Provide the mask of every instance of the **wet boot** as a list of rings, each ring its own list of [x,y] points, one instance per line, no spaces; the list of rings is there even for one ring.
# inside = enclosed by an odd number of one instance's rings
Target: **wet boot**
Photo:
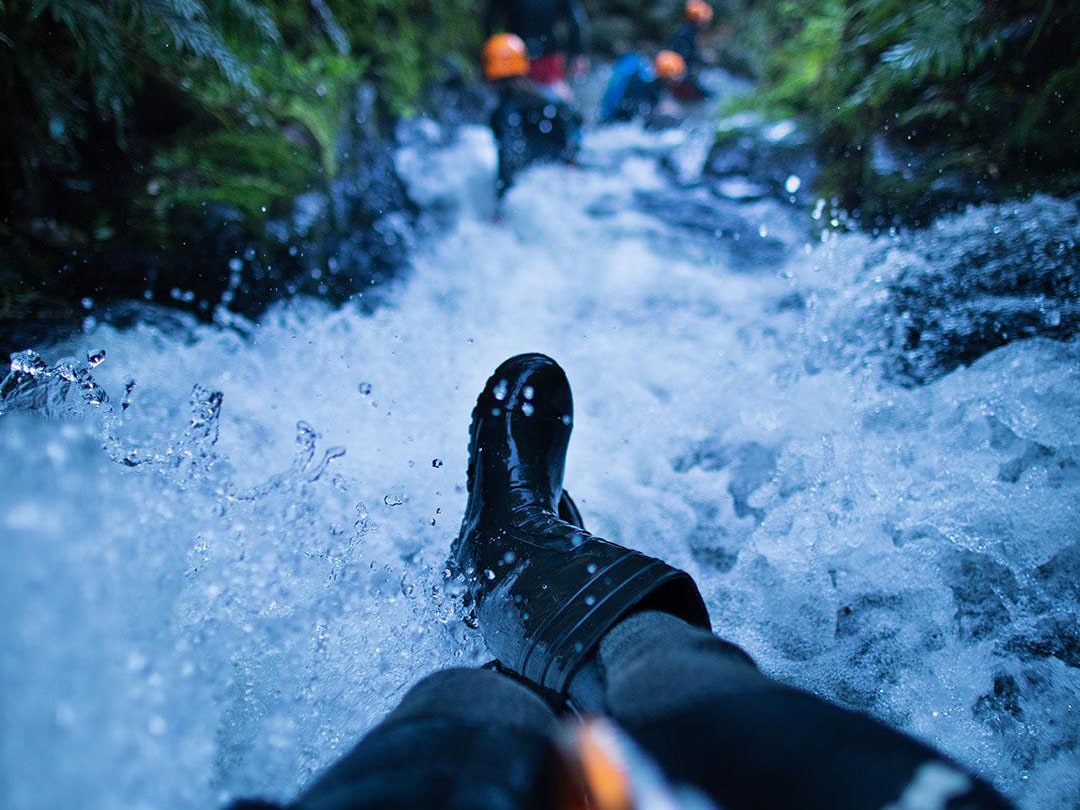
[[[551,359],[539,353],[515,356],[499,366],[478,398],[471,423],[468,476],[469,498],[461,530],[451,552],[455,562],[465,572],[484,639],[502,666],[556,696],[565,696],[568,682],[610,628],[628,614],[644,609],[666,611],[696,626],[710,628],[707,611],[692,577],[660,561],[588,534],[577,509],[561,486],[573,417],[571,390],[563,370]]]

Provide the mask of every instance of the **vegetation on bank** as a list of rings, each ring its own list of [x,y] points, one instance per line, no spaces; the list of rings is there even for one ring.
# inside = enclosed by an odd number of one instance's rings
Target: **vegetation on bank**
[[[426,84],[474,48],[478,34],[471,0],[0,0],[0,103],[7,119],[0,131],[0,321],[70,310],[72,301],[118,285],[133,293],[132,279],[110,279],[110,274],[125,274],[124,257],[132,257],[133,274],[145,257],[191,256],[208,246],[198,244],[209,221],[223,221],[256,243],[265,238],[266,224],[283,215],[301,192],[327,190],[341,167],[339,137],[355,110],[357,89],[364,83],[374,90],[373,118],[409,111],[420,99]]]
[[[1070,195],[1080,183],[1080,4],[1049,0],[722,0],[717,4],[721,26],[717,44],[724,62],[760,79],[763,88],[750,102],[776,115],[797,115],[810,122],[818,136],[823,167],[818,189],[869,220],[923,220],[945,208],[1039,190]]]
[[[176,302],[208,314],[223,289],[248,282],[267,294],[288,292],[291,274],[323,264],[331,274],[345,233],[373,225],[355,199],[374,196],[386,173],[377,169],[342,192],[341,175],[356,170],[364,142],[379,137],[379,123],[415,108],[434,79],[470,65],[478,47],[482,0],[0,0],[0,99],[6,118],[0,133],[0,336],[18,322],[70,320],[83,297],[99,301],[151,291],[160,298],[177,278]],[[773,115],[801,117],[815,135],[822,169],[817,190],[872,223],[925,220],[950,206],[1041,190],[1068,196],[1080,187],[1080,6],[1058,0],[714,0],[717,19],[705,39],[722,63],[757,79],[761,88],[746,102]],[[608,55],[662,44],[681,20],[682,0],[586,0],[598,49]],[[321,194],[336,233],[316,223],[304,245],[282,232],[299,194]],[[257,258],[243,264],[249,280],[237,282],[230,267],[254,245]],[[355,256],[371,252],[366,244],[352,245]],[[326,276],[313,289],[325,295]]]

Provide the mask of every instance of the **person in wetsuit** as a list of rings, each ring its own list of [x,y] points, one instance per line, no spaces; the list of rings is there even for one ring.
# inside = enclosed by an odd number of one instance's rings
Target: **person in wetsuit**
[[[673,116],[670,109],[664,110],[665,102],[670,101],[672,90],[685,76],[686,68],[682,57],[671,51],[662,51],[651,61],[639,53],[626,54],[614,64],[601,104],[599,122],[606,123],[642,118],[647,125],[657,125],[668,122]]]
[[[776,681],[760,672],[746,651],[712,633],[709,612],[693,578],[665,562],[592,535],[562,483],[574,412],[569,382],[557,362],[539,353],[505,360],[484,385],[472,413],[466,481],[467,499],[460,533],[450,549],[450,567],[465,578],[470,611],[496,661],[487,667],[446,669],[421,679],[380,724],[288,806],[294,810],[650,810],[660,807],[682,810],[917,810],[1008,810],[1011,805],[980,778],[926,745],[867,716]],[[277,806],[258,801],[233,804],[234,810]],[[598,723],[610,734],[593,734]]]
[[[490,38],[499,27],[521,37],[526,45],[530,62],[529,77],[538,83],[552,87],[562,98],[569,98],[569,89],[566,83],[568,65],[578,72],[584,71],[583,61],[588,51],[589,39],[588,22],[580,0],[489,0],[484,23],[485,38]],[[565,42],[560,42],[555,30],[560,23],[565,23],[567,35]]]
[[[698,42],[700,32],[709,26],[712,21],[714,13],[712,7],[704,0],[688,0],[684,7],[684,21],[675,31],[668,43],[667,48],[681,56],[686,64],[686,75],[672,90],[674,97],[683,101],[699,100],[707,96],[709,92],[700,85],[699,74],[703,63]]]
[[[528,165],[538,162],[562,162],[571,163],[575,160],[580,140],[581,117],[562,100],[543,92],[527,77],[528,63],[525,43],[514,34],[499,34],[489,39],[484,47],[482,58],[485,77],[493,84],[499,100],[491,116],[490,124],[496,140],[498,155],[497,193],[500,198],[508,190],[517,174]]]

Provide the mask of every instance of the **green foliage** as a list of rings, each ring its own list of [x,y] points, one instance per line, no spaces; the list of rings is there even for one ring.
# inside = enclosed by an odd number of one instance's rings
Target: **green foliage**
[[[105,123],[113,128],[120,147],[143,134],[131,126],[130,115],[155,103],[139,95],[165,87],[174,95],[161,99],[186,105],[191,119],[178,124],[197,141],[207,126],[230,130],[270,131],[292,121],[306,129],[317,148],[319,162],[331,176],[336,168],[336,138],[354,86],[365,75],[376,83],[384,111],[397,114],[411,110],[445,54],[476,47],[476,29],[471,0],[230,0],[6,0],[0,4],[0,95],[13,120],[5,140],[3,203],[11,205],[20,194],[35,194],[48,179],[41,173],[78,171],[82,145]],[[181,154],[168,142],[148,146]],[[170,138],[176,133],[154,132],[153,139]]]
[[[281,205],[318,182],[318,167],[308,152],[274,133],[264,132],[231,132],[220,130],[198,137],[183,140],[179,145],[156,156],[153,164],[157,174],[148,184],[148,208],[164,221],[176,207],[201,208],[212,203],[233,207],[253,220],[264,219],[268,213],[279,214]]]
[[[780,115],[803,115],[821,131],[826,148],[825,192],[836,194],[853,207],[877,193],[917,196],[942,175],[964,176],[969,183],[995,184],[1010,189],[1067,189],[1080,175],[1080,85],[1076,81],[1080,65],[1080,6],[1045,0],[821,0],[764,2],[742,0],[732,18],[736,22],[729,38],[754,55],[746,60],[764,86],[752,103]],[[902,153],[919,152],[911,178],[876,177],[868,159],[876,144],[887,144]]]
[[[109,249],[152,251],[192,242],[191,229],[212,210],[228,209],[257,242],[268,216],[287,212],[296,194],[326,187],[339,172],[339,156],[360,82],[372,84],[379,116],[414,110],[445,57],[476,52],[479,34],[473,0],[0,0],[0,103],[6,118],[0,130],[0,219],[11,236],[6,242],[30,248],[33,260],[0,277],[5,313],[27,299],[19,286],[49,288],[57,266],[74,254]]]

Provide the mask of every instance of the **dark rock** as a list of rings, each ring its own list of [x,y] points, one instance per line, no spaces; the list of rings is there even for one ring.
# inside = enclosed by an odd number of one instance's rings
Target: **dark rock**
[[[1073,668],[1080,668],[1080,618],[1074,612],[1045,618],[1038,623],[1033,634],[1029,636],[1015,636],[1005,643],[1006,651],[1016,654],[1021,660],[1028,661],[1054,657]]]
[[[718,133],[705,164],[704,175],[713,180],[713,186],[717,193],[724,197],[724,182],[737,178],[743,180],[746,186],[760,188],[776,199],[806,204],[813,199],[812,186],[819,172],[812,139],[792,121],[767,122],[755,116],[739,116],[726,122]]]
[[[886,309],[887,341],[893,356],[892,369],[898,378],[918,384],[929,382],[1011,341],[1037,336],[1066,340],[1080,332],[1080,212],[1077,201],[1037,197],[1029,201],[985,206],[937,221],[933,227],[910,235],[908,247],[917,258],[907,262],[889,283]]]
[[[1006,715],[1018,720],[1024,718],[1020,702],[1020,688],[1015,678],[1007,674],[999,674],[994,677],[993,688],[992,692],[981,696],[976,702],[973,708],[973,713],[976,718],[993,725],[999,725],[1002,718]]]
[[[691,555],[698,564],[706,568],[722,573],[728,573],[736,564],[738,557],[738,551],[720,546],[711,546],[691,545]]]
[[[1017,483],[1028,469],[1036,466],[1045,469],[1048,485],[1055,488],[1061,487],[1066,481],[1080,479],[1080,466],[1068,451],[1062,452],[1031,441],[1023,443],[1023,450],[1011,460],[1001,465],[998,474],[998,480],[1009,483]]]
[[[761,236],[760,219],[737,202],[716,197],[704,189],[672,191],[640,191],[635,194],[635,200],[641,210],[690,236],[704,241],[709,248],[721,252],[727,265],[736,270],[751,271],[779,266],[787,257],[791,248],[782,240],[771,235]]]
[[[1063,603],[1080,607],[1080,543],[1074,543],[1056,554],[1049,560],[1035,570],[1035,579],[1041,587],[1044,593],[1059,605]]]
[[[1009,605],[1016,603],[1019,595],[1018,584],[1011,570],[985,555],[963,550],[945,564],[945,568],[956,606],[955,616],[961,638],[969,640],[979,640],[996,634],[1011,621]]]
[[[893,139],[878,135],[868,144],[869,158],[857,173],[842,165],[830,165],[827,170],[831,178],[847,177],[835,190],[846,204],[859,214],[864,223],[882,226],[898,223],[914,226],[924,226],[943,214],[960,211],[966,206],[1002,200],[1004,188],[986,175],[984,166],[963,167],[952,164],[943,165],[940,144]],[[849,159],[859,163],[857,156],[845,155]]]
[[[343,130],[339,137],[342,159],[339,175],[331,185],[329,215],[318,226],[320,243],[327,273],[314,291],[337,302],[394,276],[407,259],[412,226],[416,220],[417,212],[393,163],[393,142],[386,133],[392,129],[377,116],[375,89],[361,85],[356,95],[351,125]]]

